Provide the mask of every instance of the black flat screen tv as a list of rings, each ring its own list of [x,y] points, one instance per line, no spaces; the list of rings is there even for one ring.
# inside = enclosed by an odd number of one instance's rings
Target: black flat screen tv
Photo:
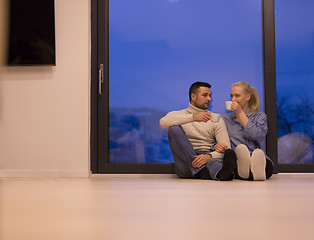
[[[8,66],[17,66],[22,65],[26,66],[39,65],[56,65],[55,54],[55,15],[54,0],[10,0],[9,37],[8,62]]]

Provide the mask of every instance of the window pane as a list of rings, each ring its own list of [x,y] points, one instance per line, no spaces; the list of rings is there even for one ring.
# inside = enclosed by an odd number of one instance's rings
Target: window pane
[[[224,102],[230,99],[229,94],[232,83],[244,80],[248,82],[258,90],[261,104],[263,103],[262,48],[261,17],[261,2],[248,0],[215,0],[211,1],[205,0],[133,0],[110,0],[109,5],[109,117],[110,159],[110,163],[165,162],[173,162],[172,156],[168,145],[167,130],[161,129],[158,120],[168,112],[174,110],[180,110],[188,107],[188,88],[194,81],[204,81],[212,84],[212,96],[211,110],[218,113],[225,113]]]
[[[277,93],[277,110],[278,142],[278,162],[292,164],[307,163],[309,164],[314,163],[313,159],[314,119],[313,97],[314,75],[314,14],[314,1],[308,0],[275,0],[275,6],[276,14],[275,18],[276,26],[276,49]]]

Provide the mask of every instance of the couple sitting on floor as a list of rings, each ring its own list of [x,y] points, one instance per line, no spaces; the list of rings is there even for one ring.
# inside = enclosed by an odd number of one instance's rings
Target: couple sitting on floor
[[[208,111],[211,98],[210,84],[203,82],[196,82],[192,84],[189,90],[190,103],[188,108],[183,110],[170,112],[160,120],[160,127],[168,129],[169,144],[174,160],[176,174],[181,178],[192,178],[209,179],[225,181],[231,180],[235,178],[246,180],[264,180],[271,177],[273,170],[273,163],[265,154],[261,148],[261,144],[267,133],[267,117],[265,113],[259,111],[259,98],[256,90],[247,83],[243,81],[233,84],[230,94],[232,103],[231,108],[232,112],[222,116]]]

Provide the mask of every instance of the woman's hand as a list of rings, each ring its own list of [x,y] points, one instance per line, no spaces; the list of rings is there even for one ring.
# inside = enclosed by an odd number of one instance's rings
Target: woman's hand
[[[231,108],[233,112],[234,112],[236,116],[236,120],[240,123],[243,128],[245,128],[247,123],[248,123],[249,120],[242,108],[239,104],[238,102],[234,101],[232,101]]]
[[[193,157],[196,159],[193,160],[192,165],[195,168],[199,168],[209,162],[212,158],[212,156],[210,155],[201,154]]]
[[[214,148],[215,151],[220,153],[224,153],[228,147],[226,145],[222,144],[219,144],[219,143],[215,145]]]
[[[237,115],[242,112],[243,112],[242,108],[241,107],[238,103],[239,102],[233,101],[232,100],[231,108],[233,112]]]

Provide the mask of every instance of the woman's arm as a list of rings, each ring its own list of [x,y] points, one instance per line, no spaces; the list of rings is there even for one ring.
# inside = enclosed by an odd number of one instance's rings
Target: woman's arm
[[[247,123],[248,123],[249,120],[244,111],[241,107],[238,102],[233,101],[231,105],[231,108],[234,113],[235,113],[237,121],[239,121],[242,127],[245,128]]]
[[[266,114],[262,112],[259,112],[254,116],[247,122],[246,126],[243,131],[244,137],[250,140],[260,141],[264,140],[268,130],[267,123],[267,118]]]

